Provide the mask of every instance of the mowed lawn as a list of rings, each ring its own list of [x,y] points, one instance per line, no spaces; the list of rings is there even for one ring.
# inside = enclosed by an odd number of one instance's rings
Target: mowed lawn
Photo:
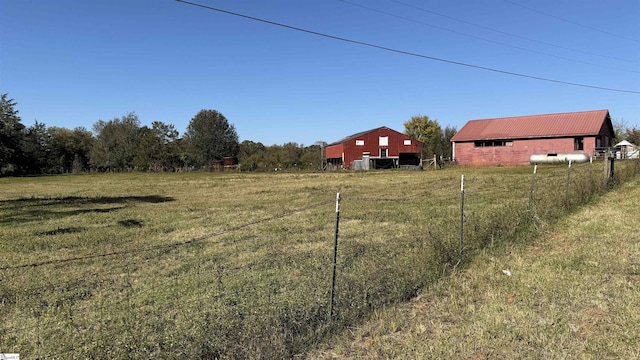
[[[626,359],[640,359],[640,207],[640,179],[636,178],[561,221],[530,245],[506,246],[481,252],[467,269],[456,272],[446,279],[431,286],[410,302],[375,313],[367,323],[344,332],[329,345],[309,354],[309,359],[386,359],[390,358],[419,359]]]
[[[19,353],[28,358],[285,358],[301,355],[345,329],[392,305],[414,298],[424,287],[440,286],[443,275],[461,276],[460,269],[488,256],[487,248],[505,251],[504,244],[524,245],[580,205],[596,200],[606,188],[598,167],[581,164],[573,167],[569,178],[566,166],[540,166],[531,198],[532,167],[474,169],[454,167],[438,171],[407,172],[403,171],[261,174],[227,173],[187,173],[165,174],[124,173],[0,179],[0,352]],[[338,192],[342,195],[334,305],[330,315],[330,301],[334,234],[336,222],[335,199]],[[465,175],[464,258],[460,258],[460,178]],[[517,290],[514,300],[526,299],[525,290]],[[451,297],[449,290],[442,290],[438,296]],[[639,172],[637,164],[625,167]]]

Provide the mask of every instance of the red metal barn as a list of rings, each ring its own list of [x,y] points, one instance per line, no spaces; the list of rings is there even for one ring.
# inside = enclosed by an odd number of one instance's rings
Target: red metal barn
[[[467,122],[451,140],[453,144],[453,158],[461,165],[487,166],[504,165],[521,165],[529,163],[529,156],[533,154],[555,154],[584,153],[590,156],[594,156],[598,148],[610,147],[614,132],[608,109],[590,111],[524,116],[491,119],[473,120]]]
[[[352,135],[326,146],[325,155],[328,168],[340,168],[351,169],[355,168],[360,169],[369,169],[369,164],[375,169],[420,166],[423,143],[419,141],[385,126]]]

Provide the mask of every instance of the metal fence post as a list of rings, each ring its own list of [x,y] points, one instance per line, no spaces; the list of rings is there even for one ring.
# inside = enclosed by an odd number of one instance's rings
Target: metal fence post
[[[592,195],[593,191],[593,187],[594,183],[593,176],[593,156],[590,156],[590,166],[589,170],[590,180],[590,192]]]
[[[336,198],[336,215],[334,237],[334,244],[333,261],[332,278],[330,294],[329,315],[329,321],[332,321],[333,317],[333,313],[335,290],[336,275],[337,263],[337,257],[338,235],[339,231],[340,209],[340,202],[341,200],[340,193],[337,193]]]
[[[528,210],[529,212],[531,211],[532,199],[532,195],[535,187],[537,168],[537,164],[535,164],[534,167],[532,179],[531,183],[529,196],[528,203]]]
[[[568,196],[569,190],[570,180],[571,166],[572,162],[573,161],[569,160],[567,172],[567,178],[565,190],[565,206],[569,207],[569,200]]]
[[[464,225],[464,175],[461,175],[461,195],[460,216],[460,233],[459,250],[460,262],[462,262],[463,258],[463,247]]]

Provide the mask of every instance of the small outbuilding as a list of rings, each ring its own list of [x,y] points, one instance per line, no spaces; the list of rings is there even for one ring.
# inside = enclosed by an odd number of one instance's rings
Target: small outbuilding
[[[588,111],[548,114],[474,120],[469,121],[451,139],[453,147],[453,158],[460,165],[488,166],[503,165],[521,165],[528,164],[530,156],[536,154],[558,154],[583,153],[593,157],[599,149],[611,147],[611,142],[614,137],[614,132],[608,109]]]
[[[360,170],[408,167],[418,168],[421,164],[422,142],[384,126],[351,135],[326,146],[324,153],[328,169],[353,169]]]
[[[640,158],[640,147],[633,144],[626,140],[623,140],[615,145],[616,151],[616,157],[619,159],[635,159]]]

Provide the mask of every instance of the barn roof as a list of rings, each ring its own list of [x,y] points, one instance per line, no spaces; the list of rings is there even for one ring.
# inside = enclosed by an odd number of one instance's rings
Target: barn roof
[[[608,110],[601,110],[535,115],[499,118],[475,120],[468,121],[452,138],[451,142],[500,139],[515,139],[582,136],[597,135],[600,131],[605,121],[611,126],[611,122]]]
[[[378,130],[385,129],[392,131],[401,135],[410,137],[390,128],[385,126],[381,126],[376,128],[356,133],[329,144],[326,146],[331,146],[344,143],[361,137],[364,135]],[[413,139],[417,142],[418,140]]]
[[[365,134],[375,131],[379,129],[388,128],[384,126],[376,128],[350,135],[332,143],[327,146],[329,146],[343,143],[350,140],[360,137]]]

